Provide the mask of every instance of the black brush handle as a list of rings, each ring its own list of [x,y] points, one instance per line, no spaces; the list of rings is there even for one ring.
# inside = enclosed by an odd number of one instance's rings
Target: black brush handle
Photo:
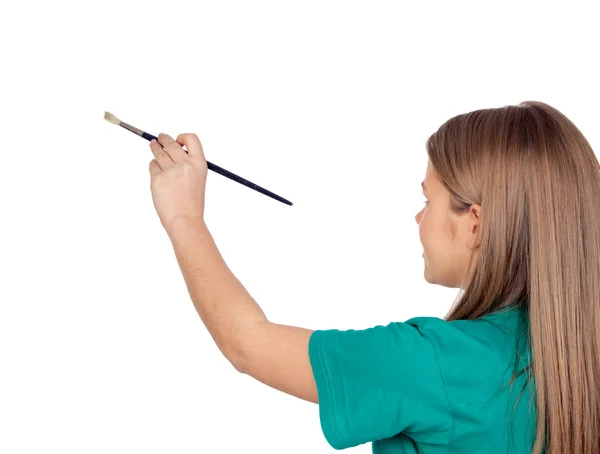
[[[293,205],[293,203],[251,182],[223,168],[212,163],[207,161],[208,169],[220,174],[230,179],[248,187],[281,202],[291,206]],[[150,141],[154,139],[158,141],[157,137],[145,132],[140,136]],[[187,150],[183,149],[185,150],[187,154]]]

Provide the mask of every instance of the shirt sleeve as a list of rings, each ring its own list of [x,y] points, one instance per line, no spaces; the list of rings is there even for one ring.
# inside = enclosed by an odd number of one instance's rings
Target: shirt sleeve
[[[309,356],[318,392],[320,422],[325,438],[332,447],[339,450],[391,437],[402,432],[417,441],[443,445],[450,440],[452,429],[452,418],[445,389],[433,346],[421,332],[416,322],[411,323],[412,319],[406,322],[394,322],[384,326],[377,326],[363,330],[315,330],[309,340]]]

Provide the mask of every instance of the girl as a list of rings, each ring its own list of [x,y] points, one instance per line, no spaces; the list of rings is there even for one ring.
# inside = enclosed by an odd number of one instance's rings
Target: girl
[[[271,323],[223,261],[203,221],[204,193],[197,188],[206,182],[206,162],[197,135],[183,134],[176,141],[163,134],[151,146],[156,158],[151,164],[153,201],[171,240],[195,307],[223,353],[237,369],[274,388],[319,405],[320,422],[326,440],[337,450],[372,442],[373,453],[573,453],[596,454],[600,452],[600,165],[584,135],[562,113],[545,103],[530,101],[514,106],[478,110],[450,118],[427,141],[428,164],[422,187],[428,202],[416,216],[424,252],[424,276],[429,283],[460,289],[457,299],[445,318],[421,317],[362,330],[313,330]],[[187,145],[189,155],[184,153],[179,143]]]

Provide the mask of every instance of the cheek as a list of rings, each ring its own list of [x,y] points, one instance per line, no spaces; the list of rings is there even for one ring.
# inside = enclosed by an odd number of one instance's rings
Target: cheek
[[[433,213],[430,212],[422,218],[419,227],[419,233],[420,239],[426,254],[428,249],[431,248],[436,241],[436,239],[439,235],[436,225],[438,221],[433,217]]]

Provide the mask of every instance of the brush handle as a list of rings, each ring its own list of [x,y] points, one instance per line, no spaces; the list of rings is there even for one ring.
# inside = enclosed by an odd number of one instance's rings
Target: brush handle
[[[288,205],[292,206],[293,203],[251,182],[217,165],[207,161],[208,169],[220,174],[234,181],[246,186],[272,198]],[[150,141],[154,139],[158,141],[157,137],[145,132],[140,136]],[[183,149],[185,150],[187,154],[187,150]]]

